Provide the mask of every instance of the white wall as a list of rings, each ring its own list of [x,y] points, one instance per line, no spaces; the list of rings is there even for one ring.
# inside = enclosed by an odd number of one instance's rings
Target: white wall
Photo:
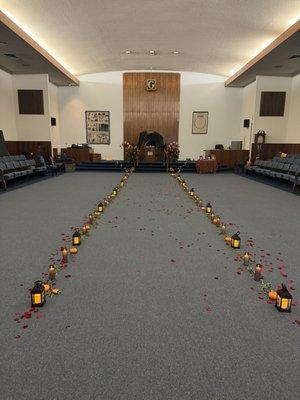
[[[12,141],[18,140],[18,138],[16,126],[15,109],[13,91],[13,77],[9,74],[1,70],[0,71],[0,128],[3,132],[5,140]]]
[[[77,144],[86,143],[85,111],[91,111],[95,110],[102,111],[110,111],[110,131],[111,145],[91,145],[94,149],[95,153],[99,153],[104,157],[111,156],[115,159],[123,159],[123,151],[120,146],[123,141],[123,95],[122,72],[112,72],[114,73],[96,74],[101,76],[96,80],[91,82],[81,81],[79,87],[62,87],[58,88],[59,98],[60,122],[61,147],[66,147],[72,145],[73,143]]]
[[[300,74],[292,78],[291,88],[290,107],[287,130],[286,142],[291,143],[300,143]]]
[[[242,89],[224,88],[224,77],[203,74],[199,74],[183,72],[181,76],[181,91],[179,133],[179,144],[181,148],[181,158],[198,158],[204,149],[214,148],[215,144],[221,143],[227,146],[234,140],[242,140],[240,131],[242,96]],[[81,81],[79,87],[58,88],[59,96],[61,147],[66,147],[73,143],[80,144],[86,142],[85,111],[89,110],[110,111],[111,131],[111,145],[92,145],[95,151],[101,153],[104,159],[108,154],[115,159],[123,159],[123,152],[120,146],[123,141],[123,85],[122,72],[96,74],[79,77]],[[209,111],[209,126],[207,135],[192,135],[192,111]]]
[[[256,81],[246,86],[243,90],[242,110],[241,121],[241,133],[243,140],[245,149],[250,149],[253,138],[253,125],[255,110],[256,99],[257,85]],[[250,123],[249,128],[243,128],[243,119],[249,119]]]
[[[60,149],[60,137],[59,108],[58,93],[58,89],[56,86],[49,82],[48,90],[49,100],[49,121],[51,117],[57,118],[56,119],[56,126],[51,126],[51,122],[50,125],[50,136],[51,140],[52,148],[56,148]]]
[[[292,78],[286,77],[257,76],[256,81],[256,97],[255,112],[253,128],[253,132],[255,133],[260,130],[264,130],[266,133],[266,143],[279,143],[286,142],[287,128],[289,115],[289,111],[291,90]],[[259,117],[260,109],[260,100],[262,91],[286,91],[286,96],[284,116],[280,117]]]
[[[50,125],[49,114],[48,75],[45,74],[41,75],[13,75],[13,84],[15,108],[16,124],[18,135],[18,140],[23,141],[50,141]],[[43,90],[44,108],[44,115],[23,115],[19,114],[17,90],[19,89],[38,89]]]
[[[181,73],[181,80],[180,110],[179,133],[179,143],[181,151],[180,158],[185,159],[185,158],[198,159],[200,155],[204,155],[203,151],[207,149],[214,149],[216,144],[223,144],[226,149],[234,140],[242,140],[240,129],[241,119],[242,93],[242,89],[238,88],[225,88],[223,79],[217,82],[214,76],[210,77],[203,74],[195,74],[200,76],[192,81],[189,73]],[[209,111],[208,129],[208,133],[199,135],[192,133],[192,115],[193,111]]]

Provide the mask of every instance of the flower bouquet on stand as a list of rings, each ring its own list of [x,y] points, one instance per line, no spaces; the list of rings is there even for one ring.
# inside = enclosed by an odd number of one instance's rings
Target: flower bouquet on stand
[[[167,145],[166,153],[167,157],[167,170],[169,169],[169,165],[170,163],[178,161],[179,155],[180,154],[179,145],[177,142],[173,141]]]
[[[125,159],[127,159],[134,164],[135,167],[138,163],[138,156],[140,152],[140,150],[137,146],[126,141],[124,141],[122,145],[123,149],[124,147]]]

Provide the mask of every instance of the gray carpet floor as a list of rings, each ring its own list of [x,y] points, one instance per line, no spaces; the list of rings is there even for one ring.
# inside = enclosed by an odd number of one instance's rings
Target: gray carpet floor
[[[60,176],[0,195],[1,272],[0,399],[84,400],[89,399],[114,400],[118,399],[157,400],[286,399],[294,400],[300,398],[299,361],[300,326],[299,225],[299,197],[233,174],[202,175],[186,174],[186,178],[204,200],[210,201],[221,216],[230,226],[231,231],[240,230],[243,243],[242,251],[248,249],[267,266],[264,271],[265,278],[275,285],[283,281],[293,288],[294,306],[291,314],[281,314],[261,296],[259,287],[235,259],[236,252],[225,245],[215,228],[168,174],[132,174],[127,185],[104,214],[99,224],[80,248],[79,252],[58,277],[57,285],[62,291],[61,295],[47,300],[46,305],[29,319],[19,319],[19,314],[31,308],[27,289],[47,270],[50,254],[64,244],[63,240],[103,196],[107,195],[122,176],[118,173],[79,172]],[[245,247],[248,239],[253,246]]]

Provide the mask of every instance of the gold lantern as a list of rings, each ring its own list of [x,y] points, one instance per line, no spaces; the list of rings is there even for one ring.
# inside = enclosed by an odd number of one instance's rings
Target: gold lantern
[[[34,283],[34,287],[31,290],[31,303],[32,307],[42,307],[44,304],[46,300],[45,291],[45,289],[42,281],[37,281]]]
[[[111,196],[113,197],[117,196],[118,193],[117,188],[113,188],[113,190]]]
[[[93,211],[94,220],[95,219],[97,219],[100,215],[101,214],[98,210],[98,207],[97,209]]]
[[[55,266],[51,264],[50,266],[49,264],[48,271],[48,276],[50,281],[54,281],[56,277],[56,271]]]
[[[66,247],[65,246],[62,250],[62,261],[63,263],[67,263],[68,261],[68,251]]]
[[[239,236],[240,234],[239,230],[238,232],[236,232],[233,236],[232,234],[231,241],[231,247],[235,249],[239,249],[240,248],[241,240]]]
[[[242,258],[243,260],[243,265],[245,266],[249,266],[249,264],[251,256],[249,252],[245,252]]]
[[[213,220],[215,216],[216,215],[212,212],[211,214],[208,214],[209,218],[210,218],[212,223],[213,223]]]
[[[86,225],[84,224],[81,229],[82,234],[84,235],[88,234],[87,233]]]
[[[209,214],[212,212],[212,207],[210,203],[207,203],[206,208],[206,213]]]
[[[277,289],[277,293],[276,304],[275,305],[278,310],[278,311],[285,312],[291,312],[292,300],[292,296],[285,285],[285,284],[282,283],[282,288],[278,290]]]
[[[72,243],[74,246],[82,244],[81,243],[81,235],[79,231],[77,230],[76,230],[73,235],[72,238]]]
[[[123,178],[120,182],[120,186],[121,188],[125,185],[124,184]]]
[[[263,268],[261,264],[257,263],[255,268],[254,275],[254,280],[258,282],[260,281],[262,277],[261,272],[262,272],[262,268]]]

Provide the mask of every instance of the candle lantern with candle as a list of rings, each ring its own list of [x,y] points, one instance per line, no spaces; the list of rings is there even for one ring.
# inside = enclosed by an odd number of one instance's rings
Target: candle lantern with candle
[[[101,201],[98,205],[98,210],[101,214],[104,210],[104,206],[102,202]]]
[[[63,247],[62,250],[62,261],[63,263],[67,263],[68,261],[68,251],[66,247]]]
[[[72,243],[75,247],[76,246],[81,244],[81,235],[79,231],[77,230],[76,229],[72,237]]]
[[[213,220],[215,216],[214,212],[211,212],[211,214],[208,214],[208,216],[210,219],[213,224]]]
[[[212,205],[209,203],[207,203],[206,208],[206,213],[209,214],[212,212]]]
[[[251,256],[249,252],[245,252],[242,258],[243,260],[243,265],[245,266],[249,266],[249,264]]]
[[[48,276],[50,281],[55,281],[56,275],[56,271],[55,266],[51,264],[50,266],[49,264],[48,271]]]
[[[82,234],[84,235],[88,234],[87,233],[86,225],[84,224],[81,229]]]
[[[240,232],[236,232],[233,236],[232,234],[231,241],[231,247],[235,249],[239,249],[240,248],[241,240],[239,234],[240,236]]]
[[[118,193],[117,188],[113,188],[112,194],[112,198],[113,197],[117,196]]]
[[[91,229],[91,225],[88,223],[85,224],[86,232],[88,235]]]
[[[292,300],[292,296],[285,285],[285,284],[282,283],[282,285],[281,289],[277,290],[277,294],[276,303],[275,305],[278,310],[278,311],[285,312],[291,312]]]
[[[195,194],[194,188],[191,188],[188,193],[190,197],[193,197]]]
[[[255,268],[254,273],[254,280],[258,282],[262,279],[262,274],[261,276],[262,270],[262,265],[258,263]]]
[[[125,185],[124,184],[123,178],[120,182],[120,186],[121,188]]]
[[[45,291],[45,289],[42,281],[37,281],[34,283],[34,287],[31,290],[31,303],[32,307],[42,307],[44,304],[46,300]]]

